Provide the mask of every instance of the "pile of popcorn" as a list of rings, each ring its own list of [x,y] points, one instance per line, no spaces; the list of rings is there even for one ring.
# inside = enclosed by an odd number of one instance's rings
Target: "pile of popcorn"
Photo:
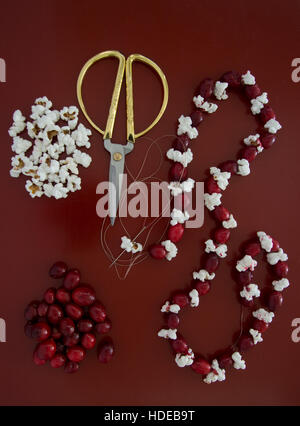
[[[67,197],[70,192],[74,192],[81,189],[81,179],[79,173],[78,166],[89,167],[92,158],[80,149],[85,148],[90,148],[89,138],[92,132],[82,124],[78,124],[78,110],[76,106],[65,107],[60,111],[52,109],[52,102],[45,96],[36,100],[31,109],[32,113],[28,122],[20,110],[16,110],[13,115],[13,123],[9,130],[9,134],[13,140],[12,151],[16,154],[12,157],[10,175],[15,178],[24,175],[28,177],[25,187],[33,199],[44,195],[58,199]],[[21,135],[27,131],[29,139],[21,137]]]

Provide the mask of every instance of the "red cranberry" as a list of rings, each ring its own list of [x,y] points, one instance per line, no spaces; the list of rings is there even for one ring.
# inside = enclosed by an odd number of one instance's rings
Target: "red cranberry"
[[[66,357],[62,354],[57,354],[51,359],[50,363],[51,367],[55,368],[59,368],[65,365],[66,361]]]
[[[80,273],[78,269],[70,269],[67,273],[64,279],[63,286],[68,290],[72,290],[78,286],[80,282],[81,277]]]
[[[172,346],[175,352],[178,353],[187,354],[189,349],[187,344],[184,339],[180,338],[175,339],[177,340],[172,340]]]
[[[61,278],[65,275],[67,270],[67,266],[65,262],[59,261],[55,263],[54,263],[50,269],[49,272],[50,277],[57,279]]]
[[[92,305],[95,302],[96,298],[95,292],[93,288],[91,286],[87,285],[83,285],[81,286],[76,288],[72,293],[72,298],[75,303],[83,307]]]
[[[60,321],[59,328],[61,332],[64,336],[71,336],[74,334],[75,330],[75,325],[72,319],[70,318],[64,318]]]
[[[216,271],[219,265],[219,256],[214,253],[209,253],[206,258],[204,267],[208,272],[210,274]]]
[[[70,362],[72,361],[65,363],[64,371],[67,373],[71,374],[77,372],[79,369],[79,364],[76,362]]]
[[[67,350],[67,357],[70,361],[75,362],[80,362],[85,358],[86,352],[84,348],[80,346],[73,346]]]
[[[26,308],[24,314],[25,319],[28,321],[30,321],[35,320],[38,315],[37,309],[39,302],[37,301],[32,301]]]
[[[48,288],[44,294],[44,301],[48,304],[53,304],[55,300],[56,289],[54,288]]]
[[[99,301],[96,301],[89,309],[89,314],[92,319],[97,323],[103,322],[104,321],[106,317],[106,313],[105,309]]]
[[[105,339],[100,342],[98,346],[98,361],[102,363],[106,363],[110,362],[114,354],[114,350],[113,341],[112,343],[111,339]]]
[[[249,99],[253,99],[260,95],[261,93],[261,91],[258,85],[256,84],[254,85],[246,85],[245,88],[245,92],[247,96]]]
[[[280,278],[284,278],[287,277],[289,269],[287,263],[282,261],[278,261],[278,262],[274,267],[276,275]]]
[[[282,305],[283,301],[283,297],[281,292],[274,291],[269,295],[268,300],[268,306],[271,311],[275,311]]]
[[[174,141],[172,145],[174,149],[179,151],[181,152],[185,152],[188,148],[190,140],[186,134],[184,134],[179,136],[174,140]]]
[[[255,158],[257,155],[257,151],[256,147],[252,146],[248,146],[244,148],[243,149],[241,154],[241,158],[245,159],[249,162],[252,162]]]
[[[214,210],[214,215],[217,220],[221,221],[225,221],[229,219],[230,215],[229,211],[224,207],[222,206],[216,206]]]
[[[112,325],[110,320],[106,319],[104,322],[96,324],[95,329],[98,334],[103,334],[108,333],[111,329]]]
[[[163,246],[159,244],[154,244],[149,248],[149,252],[151,256],[155,259],[161,259],[165,258],[166,254],[166,250],[165,250],[164,246]]]
[[[273,245],[271,251],[271,252],[275,252],[279,251],[280,247],[279,242],[276,240],[272,238]]]
[[[65,349],[65,344],[64,346],[63,342],[57,341],[56,344],[57,348],[56,349],[57,353],[64,353]]]
[[[178,223],[178,224],[169,227],[168,232],[168,239],[172,241],[173,243],[177,243],[182,238],[184,231],[184,227],[182,224]]]
[[[62,304],[66,304],[70,302],[71,301],[71,297],[69,292],[63,287],[61,287],[57,289],[56,296],[56,300]]]
[[[196,281],[195,286],[195,288],[198,292],[200,296],[208,293],[211,287],[210,283],[206,281],[202,282],[203,281]]]
[[[211,176],[210,177],[206,179],[205,183],[206,191],[207,192],[210,194],[215,193],[221,193],[221,190],[218,185],[215,179]]]
[[[191,114],[190,117],[192,121],[192,126],[197,127],[203,120],[203,115],[201,111],[197,109],[198,110],[194,110]]]
[[[252,257],[254,257],[258,255],[261,251],[261,247],[259,243],[257,242],[251,242],[247,244],[245,248],[245,254],[250,255]]]
[[[57,340],[61,338],[62,334],[55,326],[54,328],[53,326],[52,331],[51,337],[55,340]]]
[[[41,302],[38,306],[37,311],[39,316],[41,317],[45,317],[47,314],[49,306],[46,302]]]
[[[79,333],[75,333],[71,335],[73,336],[65,336],[63,340],[65,346],[70,347],[76,346],[79,343],[80,337]]]
[[[47,361],[46,360],[42,360],[38,357],[37,350],[36,348],[33,354],[33,360],[36,365],[40,366],[46,364]]]
[[[47,315],[48,321],[52,324],[58,324],[63,317],[63,312],[59,305],[53,304],[54,305],[50,305],[48,310]]]
[[[230,236],[230,230],[225,228],[219,228],[215,231],[214,236],[214,237],[217,243],[224,244],[227,242]]]
[[[177,329],[179,324],[179,316],[177,314],[173,313],[169,313],[167,319],[167,324],[170,329]]]
[[[174,295],[172,299],[172,303],[180,306],[181,309],[189,304],[189,300],[188,296],[184,293],[178,293]]]
[[[253,278],[253,274],[249,269],[245,271],[243,271],[238,273],[238,281],[241,285],[246,286],[250,284]]]
[[[203,358],[199,357],[197,358],[196,358],[191,366],[192,369],[195,373],[204,375],[208,374],[211,370],[211,366],[208,361]]]
[[[266,331],[269,325],[269,324],[261,320],[256,319],[253,321],[252,328],[262,333]]]
[[[79,320],[83,315],[83,309],[79,306],[73,303],[69,303],[65,306],[65,310],[68,316],[74,320]]]
[[[263,124],[264,124],[270,120],[270,119],[274,119],[276,118],[275,114],[273,110],[269,105],[265,105],[263,109],[261,110],[260,114],[260,118]]]
[[[39,344],[36,349],[38,358],[39,358],[46,361],[51,359],[54,355],[56,351],[56,345],[53,339],[49,339],[39,343]]]
[[[33,325],[31,321],[29,321],[25,324],[24,328],[24,332],[27,337],[32,338],[32,331]]]
[[[230,366],[234,363],[233,362],[231,355],[227,353],[221,355],[218,360],[220,368],[225,368]]]
[[[81,341],[81,343],[84,348],[87,349],[91,349],[95,346],[96,342],[96,338],[94,334],[90,333],[86,333],[82,336]]]
[[[212,79],[208,78],[202,81],[196,91],[196,96],[200,95],[201,96],[206,100],[207,99],[213,94],[214,86],[214,82]]]
[[[267,134],[268,135],[264,135],[261,139],[262,146],[266,149],[270,148],[274,143],[276,140],[276,139],[275,135]]]
[[[248,308],[253,308],[254,304],[254,300],[252,299],[253,300],[248,300],[244,298],[240,298],[242,299],[240,301],[242,305]]]
[[[174,162],[170,169],[169,176],[171,181],[185,181],[187,178],[187,168],[185,168],[182,164],[178,162]]]
[[[233,175],[237,173],[238,169],[237,162],[232,160],[228,160],[228,161],[222,163],[219,167],[220,168],[222,172],[228,172],[232,174]]]
[[[244,335],[240,337],[239,344],[239,350],[242,351],[242,352],[247,350],[254,346],[253,338],[250,336]]]
[[[78,329],[79,332],[84,333],[90,332],[93,329],[94,325],[92,321],[88,319],[80,319],[77,325]]]
[[[229,87],[234,88],[238,88],[241,84],[241,74],[235,71],[230,71],[225,73],[224,73],[220,80],[220,81],[227,82]]]
[[[39,322],[35,324],[34,324],[32,328],[32,338],[33,338],[38,341],[38,342],[43,341],[49,338],[51,334],[51,329],[49,325],[47,323],[43,322]]]

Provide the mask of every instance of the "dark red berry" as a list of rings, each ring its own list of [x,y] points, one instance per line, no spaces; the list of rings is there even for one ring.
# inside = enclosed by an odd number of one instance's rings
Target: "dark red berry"
[[[61,278],[65,275],[67,270],[67,266],[65,262],[59,261],[55,263],[54,263],[50,269],[49,272],[50,277],[57,279]]]
[[[216,271],[219,265],[219,256],[214,253],[209,253],[206,258],[204,268],[209,272],[207,273],[211,274]]]
[[[173,148],[181,152],[185,152],[188,148],[190,141],[190,140],[186,134],[184,134],[179,136],[174,140],[174,141],[172,145]]]
[[[104,321],[106,317],[106,313],[105,309],[102,304],[98,301],[96,301],[89,309],[89,314],[92,319],[93,320],[97,323],[103,322]]]
[[[94,334],[90,333],[84,333],[81,339],[81,345],[86,349],[91,349],[95,346],[96,342],[96,338]]]
[[[269,134],[265,134],[261,139],[262,146],[266,149],[270,148],[274,143],[276,140],[276,139],[275,135]]]
[[[59,328],[60,331],[63,335],[68,337],[73,335],[75,331],[75,325],[72,319],[67,317],[68,318],[64,318],[60,321]]]
[[[253,99],[260,95],[261,93],[261,91],[258,85],[256,84],[254,85],[246,85],[245,88],[245,92],[247,96],[249,99]]]
[[[265,105],[263,109],[261,110],[260,115],[259,115],[262,122],[264,124],[270,120],[270,119],[274,119],[276,118],[275,114],[273,110],[270,105]]]
[[[47,314],[49,306],[46,302],[41,302],[38,306],[37,311],[39,316],[41,317],[45,317]]]
[[[179,324],[179,316],[177,314],[173,313],[169,313],[167,319],[167,324],[170,329],[177,329]]]
[[[241,157],[242,159],[246,159],[248,162],[252,162],[255,158],[257,155],[257,151],[256,147],[252,146],[248,146],[244,148],[243,149],[241,153]]]
[[[206,281],[202,282],[203,281],[196,281],[194,286],[197,291],[198,291],[199,295],[199,296],[204,295],[208,293],[211,287],[210,283]]]
[[[93,330],[94,324],[91,320],[87,319],[81,319],[78,321],[77,328],[78,326],[78,331],[82,333],[87,333]]]
[[[31,321],[36,319],[38,315],[37,308],[39,304],[39,302],[37,301],[32,301],[26,308],[24,314],[24,316],[27,321]]]
[[[206,179],[205,184],[205,186],[206,192],[210,194],[215,193],[221,193],[221,190],[217,183],[217,181],[212,177],[214,176],[210,176],[210,177]]]
[[[75,288],[72,293],[72,298],[75,303],[76,304],[82,307],[89,306],[93,304],[95,302],[96,298],[95,292],[93,288],[91,286],[87,285],[82,285],[79,287]]]
[[[30,321],[29,321],[25,324],[24,328],[24,332],[27,337],[32,338],[32,333],[33,323]]]
[[[79,343],[80,337],[79,333],[76,333],[76,332],[70,336],[65,336],[63,340],[64,345],[68,347],[72,347],[77,345]]]
[[[53,339],[48,339],[39,343],[36,349],[36,352],[39,359],[44,360],[46,361],[51,359],[54,355],[56,351],[56,345]]]
[[[68,349],[66,354],[68,359],[73,362],[81,362],[85,358],[86,352],[84,348],[78,345],[76,346],[74,346]]]
[[[207,375],[211,370],[211,366],[209,362],[203,358],[199,357],[197,357],[194,361],[191,367],[194,372],[198,374]]]
[[[33,354],[33,360],[36,365],[41,366],[41,365],[45,365],[47,361],[45,360],[41,360],[38,356],[37,352],[37,348],[36,348]]]
[[[54,327],[53,326],[52,331],[51,337],[55,340],[57,340],[61,338],[62,337],[62,333],[57,329],[59,328]]]
[[[172,340],[172,344],[171,342],[174,351],[177,353],[187,354],[189,349],[187,344],[183,338],[177,338],[176,340]]]
[[[98,334],[103,334],[108,333],[111,329],[112,325],[110,320],[106,319],[104,322],[96,324],[95,329]]]
[[[70,269],[65,276],[63,284],[66,289],[68,290],[72,290],[76,288],[79,285],[81,277],[80,272],[78,269]]]
[[[201,82],[196,91],[196,96],[200,95],[202,97],[206,100],[212,96],[214,88],[214,82],[212,79],[208,78],[206,79],[205,79]]]
[[[229,211],[224,207],[222,206],[216,206],[214,210],[214,215],[217,220],[222,221],[227,221],[229,219],[230,215]]]
[[[114,354],[114,348],[113,343],[111,339],[104,339],[99,343],[97,352],[98,361],[102,363],[106,363],[110,362]]]
[[[227,82],[229,87],[234,88],[238,88],[241,84],[241,74],[235,71],[231,71],[224,73],[220,80],[220,81],[225,82]]]
[[[57,353],[50,361],[50,363],[51,367],[55,368],[59,368],[65,365],[66,361],[66,357],[62,354]]]
[[[219,167],[220,168],[222,172],[228,172],[234,175],[235,174],[237,173],[238,169],[237,162],[232,160],[228,160],[228,161],[222,163]]]
[[[258,255],[261,251],[261,247],[259,243],[257,242],[251,242],[247,244],[245,248],[245,254],[250,255],[252,257],[254,257]]]
[[[64,369],[65,372],[71,374],[77,372],[79,369],[79,363],[75,362],[72,362],[70,361],[66,363]]]
[[[48,288],[44,294],[44,301],[48,304],[53,304],[55,300],[56,289],[54,288]]]
[[[277,291],[274,291],[269,295],[268,300],[268,306],[270,310],[274,312],[281,306],[283,302],[283,298],[282,293]]]
[[[240,272],[238,272],[238,281],[242,286],[246,286],[250,284],[252,282],[253,278],[253,274],[248,268],[248,270]]]
[[[182,164],[178,162],[174,162],[171,167],[170,169],[169,176],[171,181],[185,181],[187,178],[187,168],[185,168]]]
[[[233,363],[233,361],[231,355],[228,353],[224,353],[226,354],[221,355],[218,360],[220,368],[226,368],[232,365]]]
[[[38,342],[43,341],[49,338],[51,334],[51,329],[49,325],[47,323],[43,322],[38,322],[32,326],[32,332],[31,334],[33,339],[37,340]]]
[[[197,127],[203,120],[203,114],[199,109],[195,110],[191,113],[190,117],[192,121],[192,126]]]
[[[240,339],[238,344],[239,346],[239,350],[243,352],[253,347],[254,345],[253,339],[252,336],[242,335]]]
[[[174,243],[176,243],[180,241],[184,233],[184,227],[182,224],[178,223],[177,224],[169,227],[168,232],[168,239],[172,241]]]
[[[215,230],[214,237],[215,241],[220,244],[225,244],[228,240],[230,236],[230,230],[225,228],[219,228]]]
[[[165,250],[164,246],[163,246],[159,244],[154,244],[149,248],[149,252],[151,256],[155,259],[160,259],[158,260],[165,258],[166,254],[166,250]]]
[[[71,296],[67,289],[65,287],[61,287],[57,289],[56,296],[56,300],[62,304],[66,304],[70,302],[71,300]]]
[[[278,261],[278,262],[274,267],[276,275],[280,278],[284,278],[287,277],[289,269],[287,263],[282,261]]]
[[[84,312],[82,308],[79,306],[73,303],[69,303],[65,306],[65,310],[68,316],[74,320],[78,320],[82,317]]]
[[[269,325],[269,324],[261,320],[256,319],[253,321],[252,328],[262,333],[266,331]]]
[[[47,314],[48,321],[52,324],[58,324],[63,317],[63,312],[60,306],[56,305],[57,304],[53,304],[49,306],[49,308]]]
[[[181,309],[189,304],[189,298],[185,293],[179,292],[173,296],[172,301],[173,304],[176,304],[180,306]]]

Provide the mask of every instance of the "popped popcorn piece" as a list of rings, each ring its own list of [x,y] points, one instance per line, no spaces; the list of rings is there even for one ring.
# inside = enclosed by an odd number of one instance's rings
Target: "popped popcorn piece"
[[[178,195],[184,192],[184,193],[188,193],[191,192],[194,187],[195,182],[193,179],[189,178],[185,181],[181,182],[175,181],[177,182],[170,182],[169,186],[168,184],[168,189],[170,189],[172,195],[176,197]]]
[[[67,178],[67,188],[70,192],[74,192],[81,189],[81,178],[76,175],[69,175]],[[139,249],[138,251],[140,251]]]
[[[218,105],[213,103],[210,103],[206,101],[204,101],[204,98],[199,95],[196,98],[196,95],[193,99],[193,101],[196,107],[201,109],[208,113],[213,113],[218,109]]]
[[[236,369],[244,369],[246,368],[246,364],[244,360],[242,358],[241,354],[238,352],[234,352],[231,357],[234,362],[233,367]]]
[[[250,174],[250,169],[248,160],[244,159],[239,159],[238,161],[237,159],[238,169],[237,174],[241,175],[242,176],[246,176]]]
[[[78,147],[83,147],[90,148],[91,145],[89,141],[89,135],[90,137],[92,133],[90,129],[86,128],[83,124],[79,124],[77,129],[76,130],[72,132],[72,137]]]
[[[227,245],[225,244],[220,244],[216,246],[213,241],[213,240],[210,239],[205,242],[206,247],[205,250],[206,253],[214,252],[221,258],[225,258],[227,255]]]
[[[271,323],[274,316],[274,314],[273,312],[269,312],[262,308],[261,308],[253,312],[252,313],[253,317],[257,318],[259,320],[263,321],[267,323]]]
[[[39,197],[41,197],[43,194],[42,186],[40,182],[39,182],[34,179],[30,180],[27,180],[26,183],[25,187],[26,189],[29,193],[32,198]]]
[[[264,107],[264,105],[268,103],[267,93],[265,92],[259,96],[254,99],[251,99],[251,110],[253,114],[254,115],[259,114]]]
[[[43,97],[38,98],[35,100],[35,104],[31,107],[32,113],[30,117],[31,118],[34,120],[36,120],[38,119],[49,110],[52,106],[52,102],[45,96]]]
[[[75,106],[72,106],[68,107],[64,107],[60,112],[60,118],[68,122],[68,125],[71,130],[75,129],[76,126],[78,121],[78,114],[79,112],[77,107]]]
[[[206,193],[204,195],[204,199],[205,205],[210,211],[214,210],[217,205],[218,207],[221,203],[221,200],[222,194],[218,193],[214,193],[210,194]]]
[[[278,263],[278,261],[284,261],[288,260],[288,257],[286,253],[285,254],[281,248],[276,252],[268,253],[267,256],[267,260],[270,265],[274,265]]]
[[[33,169],[33,164],[31,160],[22,153],[12,157],[11,162],[12,169],[10,171],[10,175],[13,177],[18,177],[22,173],[27,172],[31,169]]]
[[[257,261],[253,259],[250,255],[245,255],[242,259],[237,261],[236,268],[239,272],[245,271],[249,269],[250,269],[252,272],[257,265]]]
[[[221,369],[217,360],[218,359],[214,359],[212,362],[211,367],[212,367],[212,371],[206,375],[206,376],[203,380],[206,384],[210,384],[215,382],[218,381],[224,381],[226,378],[225,373],[225,369]]]
[[[15,137],[16,136],[23,131],[26,127],[25,118],[22,114],[20,110],[16,110],[13,115],[13,123],[8,132],[11,137]]]
[[[190,348],[185,356],[184,354],[177,353],[175,357],[175,361],[178,366],[179,367],[183,368],[183,367],[192,365],[194,360],[194,354]]]
[[[211,174],[221,190],[225,190],[229,183],[228,179],[229,180],[231,176],[231,173],[227,172],[221,172],[221,170],[219,168],[215,167],[211,167],[210,170],[210,174]]]
[[[256,345],[258,343],[263,341],[263,339],[261,333],[257,330],[251,328],[249,331],[249,332],[251,335],[253,339],[254,345]]]
[[[90,164],[92,160],[90,156],[84,152],[82,152],[77,149],[76,149],[73,154],[73,159],[79,164],[85,167],[85,168],[89,167]]]
[[[184,223],[188,220],[189,220],[190,217],[187,211],[182,212],[181,210],[174,208],[171,213],[171,219],[170,224],[173,226],[179,223],[183,224]]]
[[[202,269],[197,272],[193,272],[193,279],[195,280],[199,280],[203,282],[207,280],[213,280],[215,277],[215,273],[209,274],[207,270],[203,269]]]
[[[261,248],[268,252],[270,252],[272,249],[273,245],[273,241],[271,237],[264,232],[260,231],[261,232],[257,232],[257,236],[259,237]]]
[[[16,136],[13,138],[12,151],[15,152],[17,154],[25,153],[32,145],[33,144],[29,141],[18,136]]]
[[[259,153],[263,151],[264,148],[263,147],[261,143],[259,137],[261,136],[258,134],[254,135],[250,135],[246,138],[243,139],[245,145],[250,146],[255,146],[257,150]]]
[[[275,279],[272,283],[274,290],[279,291],[281,291],[288,287],[290,284],[288,279],[284,278],[281,278],[283,279],[276,281]]]
[[[142,245],[139,243],[133,242],[128,238],[126,236],[122,236],[121,239],[122,243],[121,244],[121,248],[125,250],[126,252],[130,253],[130,252],[134,254],[138,252],[142,251]]]
[[[164,240],[166,241],[162,241],[161,244],[162,245],[164,246],[167,252],[166,257],[166,259],[170,261],[171,260],[175,257],[176,257],[178,250],[175,244],[169,240]]]
[[[161,311],[162,312],[171,312],[177,314],[178,314],[180,310],[180,306],[177,304],[170,304],[170,302],[168,301],[162,306]]]
[[[260,291],[257,285],[253,283],[252,283],[245,286],[244,286],[242,291],[240,292],[240,296],[244,298],[248,301],[252,301],[254,297],[260,297]]]
[[[53,193],[52,195],[57,199],[66,198],[69,191],[68,188],[64,187],[62,183],[56,183],[53,188]]]
[[[237,223],[232,214],[230,214],[230,216],[228,220],[222,221],[222,226],[227,229],[237,228],[235,227],[237,227]]]
[[[216,81],[214,89],[214,93],[215,97],[219,100],[224,100],[228,99],[228,94],[227,96],[226,90],[228,86],[228,84],[229,83],[225,82]]]
[[[167,339],[176,340],[177,338],[177,330],[175,329],[162,329],[158,332],[158,336]]]
[[[188,150],[184,152],[183,153],[177,150],[175,150],[172,148],[167,151],[167,158],[175,162],[179,162],[180,163],[185,167],[193,160],[193,154],[190,148],[186,149]]]
[[[186,133],[190,139],[195,139],[198,135],[198,130],[194,127],[192,125],[192,120],[189,116],[185,117],[186,116],[181,115],[178,120],[179,122],[177,133],[179,136]]]
[[[198,307],[199,305],[199,294],[197,290],[195,289],[194,289],[189,292],[190,299],[191,297],[190,306],[193,307]]]
[[[268,130],[269,133],[276,134],[278,130],[280,130],[282,127],[278,121],[272,118],[273,119],[271,119],[265,123],[264,128]]]
[[[249,70],[248,70],[246,74],[243,74],[241,78],[243,83],[246,85],[255,85],[256,81],[254,76],[253,76]]]

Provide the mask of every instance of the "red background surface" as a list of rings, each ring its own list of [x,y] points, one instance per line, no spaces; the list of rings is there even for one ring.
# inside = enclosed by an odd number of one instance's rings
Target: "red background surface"
[[[129,1],[125,2],[75,1],[33,1],[1,2],[0,29],[0,54],[7,62],[7,83],[0,83],[1,114],[0,119],[1,143],[1,282],[0,315],[7,323],[7,342],[0,344],[0,404],[124,404],[210,405],[215,404],[298,404],[300,400],[299,379],[300,344],[291,341],[291,321],[300,315],[298,279],[299,215],[299,113],[300,85],[291,81],[291,60],[299,55],[299,1],[226,1]],[[256,159],[249,177],[234,178],[223,199],[238,220],[239,226],[232,234],[228,258],[221,266],[211,293],[201,300],[201,309],[187,311],[181,328],[193,348],[206,356],[231,343],[233,334],[239,329],[239,306],[231,273],[241,243],[255,231],[262,229],[276,237],[289,256],[291,286],[284,294],[285,302],[265,336],[265,340],[246,355],[247,369],[243,371],[229,370],[226,382],[206,386],[190,369],[179,369],[173,361],[167,343],[157,338],[156,333],[163,323],[159,309],[171,290],[188,286],[192,271],[198,268],[203,245],[214,223],[206,214],[204,228],[187,232],[176,260],[171,263],[148,260],[134,268],[125,281],[119,281],[100,247],[99,238],[101,223],[95,212],[97,183],[107,179],[109,159],[98,134],[93,132],[91,153],[93,160],[91,168],[82,170],[82,190],[63,200],[31,199],[24,189],[25,178],[12,180],[9,175],[11,151],[7,133],[13,111],[18,108],[27,114],[35,97],[47,95],[57,108],[76,103],[75,84],[81,65],[94,54],[107,49],[116,49],[127,55],[138,52],[156,61],[166,73],[170,90],[169,105],[163,119],[148,136],[154,139],[174,134],[177,116],[190,113],[193,92],[198,83],[207,76],[217,79],[226,70],[252,71],[262,89],[266,90],[283,128],[275,145]],[[48,367],[35,367],[31,358],[33,343],[23,335],[23,309],[28,301],[40,297],[47,286],[53,284],[47,276],[49,265],[59,258],[81,269],[84,280],[94,285],[112,320],[116,354],[114,360],[107,366],[98,364],[94,352],[89,353],[78,374],[68,375]],[[254,131],[256,124],[246,104],[234,94],[213,117],[209,117],[200,127],[200,135],[193,145],[194,158],[189,174],[200,182],[206,175],[208,167],[235,156],[242,138]],[[85,91],[87,105],[99,123],[105,124],[117,63],[108,61],[92,69]],[[137,64],[134,69],[135,119],[137,130],[143,129],[158,109],[160,98],[159,82],[144,66]],[[114,141],[125,140],[124,92],[114,132]],[[141,142],[127,159],[129,166],[136,172],[148,146]],[[122,229],[117,224],[110,241],[117,252]],[[165,161],[159,176],[165,178],[169,166]],[[257,282],[264,281],[262,267],[256,277]]]

